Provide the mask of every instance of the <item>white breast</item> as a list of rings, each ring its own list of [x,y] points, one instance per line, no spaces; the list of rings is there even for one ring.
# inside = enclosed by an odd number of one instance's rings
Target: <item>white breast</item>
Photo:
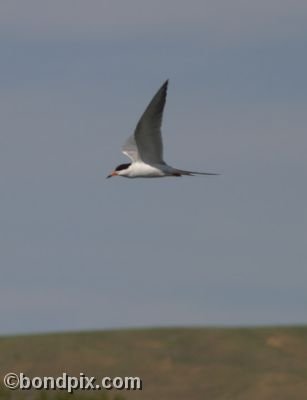
[[[140,162],[136,162],[131,164],[127,171],[127,175],[126,176],[130,178],[143,177],[161,177],[166,175],[166,173],[162,170],[160,166],[154,166]]]

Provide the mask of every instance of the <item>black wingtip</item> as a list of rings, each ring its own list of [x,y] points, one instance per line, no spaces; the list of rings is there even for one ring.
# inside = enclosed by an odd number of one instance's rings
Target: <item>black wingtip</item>
[[[169,81],[169,79],[168,79],[162,84],[161,89],[167,90],[168,85]]]
[[[165,94],[165,96],[167,95],[168,87],[169,79],[167,79],[162,86],[161,89]]]

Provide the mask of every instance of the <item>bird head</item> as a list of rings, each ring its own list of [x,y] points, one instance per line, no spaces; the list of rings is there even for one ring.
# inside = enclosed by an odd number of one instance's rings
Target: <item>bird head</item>
[[[124,176],[128,174],[126,173],[131,164],[132,163],[124,163],[126,164],[121,164],[114,169],[107,177],[108,178],[115,176]]]

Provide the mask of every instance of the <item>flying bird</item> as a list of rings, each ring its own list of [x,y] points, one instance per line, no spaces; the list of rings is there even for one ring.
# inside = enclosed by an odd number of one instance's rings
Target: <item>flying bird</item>
[[[131,159],[131,162],[118,165],[107,177],[120,176],[128,178],[134,178],[141,177],[146,178],[172,176],[178,177],[185,175],[189,176],[198,175],[219,175],[215,173],[188,171],[174,168],[167,164],[163,159],[163,145],[162,141],[161,128],[164,106],[165,106],[168,84],[168,79],[161,87],[152,99],[140,119],[133,134],[128,138],[122,148],[122,152]]]

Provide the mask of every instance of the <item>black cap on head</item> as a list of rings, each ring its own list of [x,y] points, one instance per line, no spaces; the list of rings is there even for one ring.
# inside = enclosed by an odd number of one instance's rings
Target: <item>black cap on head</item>
[[[126,169],[132,164],[130,163],[124,163],[126,164],[122,164],[116,167],[115,170],[116,171],[118,171]]]

